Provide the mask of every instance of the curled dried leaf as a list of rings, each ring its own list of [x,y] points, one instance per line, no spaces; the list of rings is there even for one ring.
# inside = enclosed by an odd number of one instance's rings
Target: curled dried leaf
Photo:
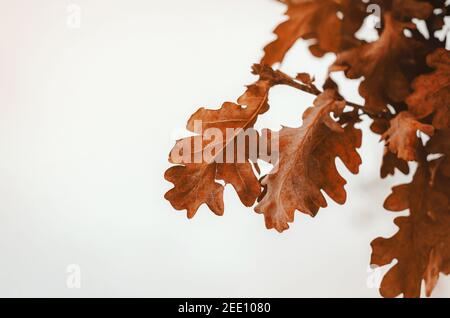
[[[438,163],[434,168],[450,178],[450,128],[445,130],[438,130],[436,134],[430,139],[426,146],[426,149],[429,154],[441,155],[442,157],[436,162]]]
[[[430,17],[432,13],[434,8],[432,4],[427,1],[417,0],[375,0],[374,2],[378,4],[385,10],[390,10],[397,19],[402,20],[407,18],[411,19],[412,18],[422,19],[424,20]]]

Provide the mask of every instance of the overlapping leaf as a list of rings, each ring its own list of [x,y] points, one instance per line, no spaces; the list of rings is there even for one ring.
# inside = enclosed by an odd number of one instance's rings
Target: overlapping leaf
[[[382,10],[390,10],[397,19],[401,20],[405,18],[415,18],[423,20],[429,18],[432,13],[433,9],[433,5],[429,3],[431,1],[421,0],[376,0],[372,2],[381,6]]]
[[[416,132],[421,131],[430,136],[434,134],[434,126],[424,124],[418,121],[413,115],[406,111],[400,113],[390,121],[390,127],[383,135],[382,139],[386,141],[389,150],[403,160],[408,161],[416,160],[418,156],[416,156],[419,139]]]
[[[366,44],[344,52],[338,55],[337,59],[330,69],[332,71],[339,71],[344,70],[347,77],[353,79],[364,78],[359,88],[359,93],[365,100],[365,106],[369,111],[377,113],[387,111],[387,105],[391,103],[399,103],[404,101],[407,96],[411,93],[410,84],[410,78],[415,71],[417,61],[422,61],[415,55],[420,55],[422,51],[420,43],[404,35],[405,28],[414,28],[415,26],[410,23],[399,22],[393,18],[392,13],[388,12],[384,16],[385,27],[378,41]]]
[[[335,158],[339,157],[352,173],[357,173],[361,160],[356,150],[361,144],[361,132],[352,125],[343,127],[330,117],[331,113],[340,115],[345,107],[345,102],[337,100],[334,91],[328,90],[316,99],[315,106],[306,110],[303,117],[303,125],[299,128],[284,128],[279,132],[278,139],[279,158],[273,171],[262,180],[262,184],[267,190],[256,208],[256,212],[264,214],[267,228],[274,228],[281,232],[289,228],[288,223],[293,222],[295,210],[314,216],[322,206],[326,208],[327,204],[321,190],[325,191],[332,199],[341,204],[346,201],[346,193],[344,187],[346,182],[340,175],[335,166]]]
[[[224,211],[223,196],[223,186],[214,180],[222,180],[233,185],[237,192],[243,204],[251,207],[259,195],[261,187],[254,173],[250,162],[240,163],[235,161],[227,164],[225,151],[229,145],[234,144],[238,134],[248,128],[252,127],[256,120],[257,116],[268,110],[268,95],[270,87],[274,84],[267,80],[261,80],[248,87],[247,91],[239,98],[238,103],[224,103],[220,109],[212,110],[202,108],[192,115],[187,125],[187,129],[193,133],[196,121],[200,123],[203,132],[213,129],[218,129],[225,138],[221,140],[209,142],[210,137],[203,135],[188,138],[178,141],[172,153],[180,152],[184,149],[195,149],[190,156],[178,162],[170,161],[179,165],[171,168],[165,173],[165,178],[176,186],[166,194],[166,198],[178,210],[187,210],[189,217],[193,217],[200,206],[205,202],[215,214],[222,215]],[[230,136],[226,132],[227,128],[236,128],[236,133]],[[197,139],[201,139],[199,150],[194,147]],[[204,155],[205,151],[210,152],[211,156],[206,161]],[[242,151],[236,147],[234,151]],[[195,161],[196,156],[201,158]],[[221,160],[217,160],[220,156]]]
[[[441,273],[450,274],[450,229],[449,188],[450,180],[440,174],[433,176],[427,167],[420,167],[416,173],[411,183],[395,187],[392,194],[386,199],[385,208],[392,211],[410,210],[410,216],[397,218],[394,223],[399,227],[399,231],[391,239],[379,238],[372,242],[373,253],[371,263],[380,266],[388,265],[396,258],[398,263],[392,267],[383,279],[380,290],[381,294],[385,297],[395,297],[402,294],[406,297],[421,297],[421,284],[424,279],[426,283],[426,294],[430,295]]]
[[[437,129],[443,129],[450,128],[450,52],[444,49],[438,49],[427,57],[427,62],[429,66],[435,69],[432,73],[420,76],[414,81],[413,85],[414,93],[408,97],[407,101],[410,111],[418,118],[424,118],[434,113],[433,122],[433,126]]]
[[[224,187],[215,180],[221,180],[232,185],[237,192],[244,206],[252,206],[260,194],[261,187],[252,167],[252,162],[257,170],[256,158],[249,158],[249,143],[245,143],[245,149],[239,148],[236,143],[240,135],[245,137],[256,121],[258,116],[264,113],[269,109],[268,100],[269,91],[272,86],[282,84],[290,78],[265,66],[255,65],[253,69],[254,74],[259,75],[260,79],[254,84],[249,86],[244,94],[238,99],[237,103],[224,103],[220,109],[216,110],[201,108],[191,116],[187,124],[187,129],[197,135],[177,141],[169,159],[170,163],[179,164],[166,171],[165,178],[174,184],[174,188],[167,192],[165,196],[177,210],[186,210],[189,218],[193,217],[200,206],[205,203],[215,214],[220,215],[224,214],[223,193]],[[215,132],[224,137],[218,140],[211,140],[210,131]],[[233,153],[231,160],[226,160],[230,149]],[[234,129],[236,133],[228,134],[227,129]],[[238,160],[240,156],[245,158],[245,163]],[[196,123],[201,127],[197,127],[200,132],[195,129]],[[183,152],[190,151],[188,155]]]
[[[271,65],[283,61],[286,54],[298,39],[313,39],[317,42],[310,47],[312,53],[317,56],[321,56],[325,53],[330,52],[339,52],[359,44],[360,42],[355,38],[354,34],[360,27],[363,21],[365,14],[363,2],[358,3],[351,0],[287,0],[281,1],[287,4],[288,8],[286,13],[288,20],[280,24],[274,32],[278,38],[264,48],[265,55],[260,63]],[[338,16],[342,13],[342,17]]]
[[[442,156],[437,162],[437,167],[441,173],[450,178],[450,128],[445,130],[439,130],[429,141],[426,146],[427,151],[431,154],[436,154]],[[447,187],[450,188],[450,185]]]

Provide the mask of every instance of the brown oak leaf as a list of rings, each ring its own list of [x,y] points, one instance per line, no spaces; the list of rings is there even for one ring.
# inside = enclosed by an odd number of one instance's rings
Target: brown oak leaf
[[[177,141],[169,157],[169,162],[178,165],[166,170],[165,179],[174,184],[174,188],[168,191],[165,196],[176,210],[187,210],[187,217],[192,218],[202,204],[206,203],[215,214],[220,215],[224,214],[223,194],[224,186],[215,181],[220,180],[233,186],[243,204],[248,207],[252,206],[261,193],[261,185],[253,170],[258,171],[257,160],[258,150],[252,149],[256,156],[249,157],[249,142],[245,143],[245,149],[241,149],[237,144],[240,137],[246,138],[253,133],[258,138],[256,131],[251,129],[259,116],[269,110],[268,99],[269,91],[272,86],[282,84],[293,79],[279,71],[274,71],[269,67],[258,65],[253,65],[253,73],[261,78],[252,85],[248,86],[246,92],[238,99],[237,103],[225,102],[221,108],[216,110],[201,108],[191,116],[187,124],[187,130],[198,135],[182,139]],[[231,160],[226,160],[229,153],[233,154]],[[235,129],[233,134],[226,133],[230,129]],[[218,141],[216,135],[222,136]]]
[[[388,148],[392,153],[397,154],[398,158],[407,161],[417,160],[416,152],[419,143],[419,139],[417,136],[417,131],[421,131],[432,137],[434,133],[434,128],[433,126],[420,123],[413,115],[406,111],[404,111],[395,116],[390,122],[390,127],[382,136],[382,140],[385,140]]]
[[[327,203],[321,191],[322,189],[335,201],[342,204],[346,201],[345,181],[338,172],[335,165],[335,160],[338,156],[352,173],[357,173],[362,160],[356,151],[361,145],[361,131],[350,125],[343,127],[329,116],[332,112],[337,115],[342,113],[346,103],[335,99],[335,91],[327,90],[315,100],[315,106],[306,110],[303,116],[303,125],[299,128],[284,128],[279,132],[278,139],[279,156],[272,172],[262,180],[262,184],[266,189],[264,195],[254,211],[264,214],[267,229],[275,228],[279,233],[289,228],[288,223],[293,222],[295,210],[314,216],[321,207],[326,207]]]
[[[442,30],[445,26],[445,18],[449,15],[450,9],[450,5],[445,3],[445,1],[437,0],[430,0],[431,3],[435,9],[435,10],[434,14],[430,15],[426,21],[427,24],[430,32],[430,34],[435,34],[436,31]],[[440,45],[443,47],[446,45]]]
[[[364,6],[362,2],[358,4],[351,0],[285,0],[284,2],[288,7],[286,14],[288,16],[288,20],[280,24],[274,31],[278,38],[264,48],[265,54],[261,61],[262,64],[272,65],[279,62],[282,62],[286,54],[296,41],[301,38],[306,40],[313,39],[317,42],[310,47],[311,52],[317,56],[322,56],[328,52],[339,52],[359,44],[361,42],[355,38],[354,34],[361,26],[365,16]],[[342,13],[342,17],[338,16]]]
[[[405,17],[421,19],[423,20],[428,18],[432,13],[434,8],[432,4],[428,3],[428,1],[418,0],[394,0],[392,4],[392,8],[394,9],[394,14],[400,18]]]
[[[347,77],[353,79],[364,78],[359,87],[359,93],[365,100],[365,106],[369,111],[376,112],[387,112],[387,104],[403,102],[410,93],[410,80],[411,74],[415,68],[416,60],[422,60],[414,56],[421,54],[420,43],[404,35],[405,28],[415,28],[412,23],[399,22],[392,17],[392,13],[389,12],[384,15],[385,27],[378,41],[365,44],[339,54],[334,64],[330,67],[330,71],[340,71],[344,70]]]
[[[431,138],[427,144],[427,150],[429,153],[440,154],[444,154],[450,156],[450,128],[449,128],[445,130],[438,130],[435,135]]]
[[[431,176],[429,171],[426,167],[420,166],[417,171],[411,183],[395,187],[385,203],[385,208],[392,211],[410,210],[410,215],[406,217],[400,217],[395,220],[395,224],[399,227],[399,231],[391,238],[378,238],[371,243],[373,250],[371,264],[381,266],[390,264],[396,258],[397,262],[388,272],[382,280],[380,291],[383,297],[395,297],[402,294],[406,297],[420,297],[422,279],[426,284],[426,294],[430,295],[438,279],[440,273],[449,274],[450,270],[450,223],[449,194],[442,191],[449,183],[450,179],[440,176],[432,186],[430,180]]]
[[[409,167],[408,162],[402,159],[398,158],[396,154],[392,153],[386,146],[385,151],[383,156],[382,165],[380,170],[380,174],[381,178],[385,178],[389,175],[394,175],[395,173],[395,169],[397,169],[402,172],[402,173],[407,175],[410,171]]]
[[[407,18],[427,19],[432,13],[434,8],[432,4],[428,3],[430,1],[414,0],[377,0],[373,2],[382,7],[382,10],[391,10],[396,18],[401,20]]]
[[[414,114],[417,118],[425,118],[434,112],[433,125],[436,129],[443,129],[450,128],[450,52],[444,49],[438,49],[427,57],[427,64],[436,70],[432,73],[419,76],[413,83],[414,92],[407,98],[407,102],[410,112]]]
[[[395,175],[395,170],[397,169],[405,174],[409,174],[410,169],[409,168],[408,162],[402,159],[398,158],[398,156],[389,150],[388,146],[385,146],[380,173],[381,178],[385,178],[389,175]],[[387,118],[375,118],[370,127],[371,131],[379,135],[384,135],[389,128],[390,122]]]
[[[223,196],[223,186],[214,180],[220,180],[232,184],[244,205],[249,206],[253,205],[260,193],[261,188],[258,180],[254,173],[250,162],[240,163],[235,160],[231,163],[226,162],[226,149],[236,143],[236,138],[247,129],[253,126],[258,116],[268,110],[268,97],[269,89],[274,83],[268,80],[262,79],[250,86],[247,90],[238,100],[238,104],[232,103],[224,103],[220,109],[216,110],[201,108],[190,117],[187,126],[188,130],[195,133],[195,123],[200,123],[201,131],[206,132],[211,129],[216,129],[225,137],[218,141],[214,140],[210,142],[210,136],[200,135],[179,140],[172,151],[169,161],[179,165],[166,170],[165,178],[174,184],[174,188],[166,193],[165,198],[170,201],[174,208],[178,210],[186,210],[189,218],[193,217],[200,206],[205,202],[216,215],[222,215],[224,211]],[[195,149],[187,156],[183,153],[184,149]],[[236,133],[232,134],[227,134],[226,130],[231,128],[235,129]],[[173,160],[175,154],[180,153],[182,157],[177,160]],[[210,158],[205,158],[204,153],[211,153]],[[201,147],[195,148],[196,141]],[[238,148],[233,146],[236,153]]]
[[[438,130],[436,134],[430,139],[426,146],[427,153],[433,154],[442,155],[438,162],[438,166],[436,168],[442,172],[446,176],[450,177],[450,128],[445,130]]]

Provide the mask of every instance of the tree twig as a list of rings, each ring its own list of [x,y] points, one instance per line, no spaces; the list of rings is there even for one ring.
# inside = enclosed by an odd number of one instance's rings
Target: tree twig
[[[252,74],[259,75],[261,79],[268,80],[275,82],[279,84],[289,86],[313,95],[317,96],[324,93],[312,84],[308,85],[301,83],[290,76],[279,70],[274,70],[270,67],[266,65],[254,64],[252,68]],[[372,118],[389,118],[389,113],[376,113],[372,112],[366,108],[362,105],[356,103],[350,102],[342,98],[346,103],[349,106],[359,110],[364,114]]]

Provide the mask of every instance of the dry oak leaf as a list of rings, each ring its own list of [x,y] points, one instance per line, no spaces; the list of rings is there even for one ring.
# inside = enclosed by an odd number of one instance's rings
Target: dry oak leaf
[[[443,30],[445,26],[445,19],[447,15],[448,17],[450,10],[450,4],[443,2],[445,1],[439,0],[434,0],[430,1],[435,9],[438,9],[426,20],[429,30],[430,34],[435,34],[436,31]]]
[[[382,135],[389,129],[390,122],[389,119],[385,118],[374,118],[372,123],[370,127],[371,131],[375,133],[375,134]]]
[[[384,152],[381,169],[380,170],[380,174],[381,178],[385,178],[389,175],[395,175],[395,169],[397,169],[402,172],[402,173],[407,175],[410,171],[409,167],[408,162],[402,159],[398,158],[396,154],[393,153],[386,147]]]
[[[443,129],[450,128],[450,52],[444,49],[438,49],[427,57],[427,64],[436,70],[432,73],[419,76],[414,80],[413,85],[414,92],[407,98],[407,102],[410,112],[414,114],[417,118],[425,118],[434,112],[433,125],[436,129]]]
[[[417,159],[416,153],[419,142],[419,138],[417,136],[417,131],[421,131],[432,137],[434,133],[434,126],[424,124],[418,121],[413,115],[406,111],[404,111],[395,116],[390,122],[390,127],[382,136],[382,140],[385,140],[388,148],[392,153],[397,154],[398,158],[407,161],[412,161]]]
[[[200,135],[179,140],[172,151],[168,161],[179,165],[166,170],[165,179],[174,184],[174,188],[167,192],[165,196],[176,210],[187,210],[187,217],[192,218],[202,204],[206,203],[215,214],[220,215],[224,214],[223,191],[225,187],[214,180],[222,180],[233,185],[244,205],[252,207],[261,191],[260,183],[253,171],[252,165],[249,161],[242,163],[226,163],[225,150],[230,146],[235,144],[237,136],[253,126],[258,116],[268,110],[268,95],[270,88],[274,83],[268,80],[260,80],[248,87],[247,91],[238,99],[238,104],[228,102],[223,104],[221,108],[216,110],[201,108],[190,117],[187,126],[188,130],[195,133],[195,122],[200,123],[203,132],[213,129],[219,130],[225,138],[208,143],[210,136]],[[179,153],[183,156],[183,149],[195,149],[190,155],[174,161],[174,154]],[[236,130],[236,134],[227,135],[226,128],[232,128]],[[200,150],[194,147],[196,141],[201,145]],[[208,158],[201,155],[205,153],[212,153]],[[233,151],[238,151],[236,146]]]
[[[438,162],[440,164],[436,167],[446,176],[450,177],[450,128],[444,130],[438,130],[434,136],[429,140],[426,146],[427,153],[442,155]]]
[[[437,154],[441,154],[445,155],[450,156],[450,128],[443,130],[438,130],[434,136],[429,140],[426,146],[426,148],[429,153]]]
[[[393,189],[393,193],[386,199],[385,208],[392,211],[410,210],[410,216],[395,218],[395,224],[399,227],[399,231],[391,238],[378,238],[372,242],[372,253],[371,264],[381,266],[390,264],[396,258],[398,263],[392,267],[382,280],[380,291],[383,297],[396,297],[402,294],[406,297],[420,297],[422,279],[426,284],[426,292],[429,297],[441,272],[447,275],[450,273],[450,224],[449,193],[443,193],[441,189],[449,185],[449,179],[441,176],[434,186],[430,186],[430,173],[426,167],[419,167],[411,183],[398,186]]]
[[[392,10],[394,17],[399,19],[412,18],[422,19],[423,20],[429,18],[433,11],[433,5],[427,2],[430,1],[412,0],[377,0],[373,2],[381,6],[383,10]]]
[[[322,189],[335,201],[341,204],[346,202],[346,193],[344,187],[346,182],[340,175],[335,166],[335,160],[338,156],[352,173],[357,173],[362,160],[356,150],[361,146],[361,131],[350,124],[343,127],[331,118],[331,112],[340,116],[345,106],[345,102],[337,100],[334,91],[328,89],[315,100],[315,106],[307,109],[303,116],[303,125],[299,128],[282,128],[278,135],[278,160],[270,174],[263,178],[262,184],[265,188],[265,192],[255,210],[258,213],[264,214],[266,227],[281,232],[289,228],[289,223],[294,221],[294,214],[296,210],[314,217],[321,207],[326,207],[327,203],[321,191]]]
[[[355,38],[354,34],[361,26],[365,16],[364,6],[362,2],[359,4],[352,0],[286,0],[281,2],[285,3],[288,7],[286,14],[289,18],[281,24],[273,31],[278,38],[269,44],[264,48],[265,54],[261,61],[262,64],[272,65],[283,61],[285,56],[292,46],[301,38],[306,40],[313,39],[317,42],[310,47],[311,52],[317,56],[322,56],[328,52],[339,52],[359,44],[361,42]],[[339,13],[343,15],[342,20],[338,15]]]
[[[380,174],[381,178],[385,178],[389,175],[395,175],[395,168],[405,174],[409,174],[410,169],[409,168],[408,162],[397,157],[397,155],[391,152],[387,146],[386,146],[384,150],[381,169],[380,170]],[[377,134],[382,135],[389,129],[390,121],[385,118],[375,118],[373,122],[370,127],[371,131]]]
[[[421,19],[423,20],[428,18],[432,14],[433,10],[433,6],[428,1],[414,0],[394,0],[392,4],[392,8],[394,9],[394,14],[400,18],[405,17]]]
[[[411,71],[415,69],[416,56],[421,54],[420,46],[419,42],[405,36],[404,31],[405,28],[414,28],[414,24],[400,22],[394,19],[391,13],[384,14],[385,27],[378,41],[365,44],[339,54],[334,64],[330,67],[330,71],[345,71],[346,76],[351,79],[364,78],[359,87],[359,93],[365,100],[365,107],[372,112],[387,112],[387,104],[403,102],[411,92],[410,83]]]

